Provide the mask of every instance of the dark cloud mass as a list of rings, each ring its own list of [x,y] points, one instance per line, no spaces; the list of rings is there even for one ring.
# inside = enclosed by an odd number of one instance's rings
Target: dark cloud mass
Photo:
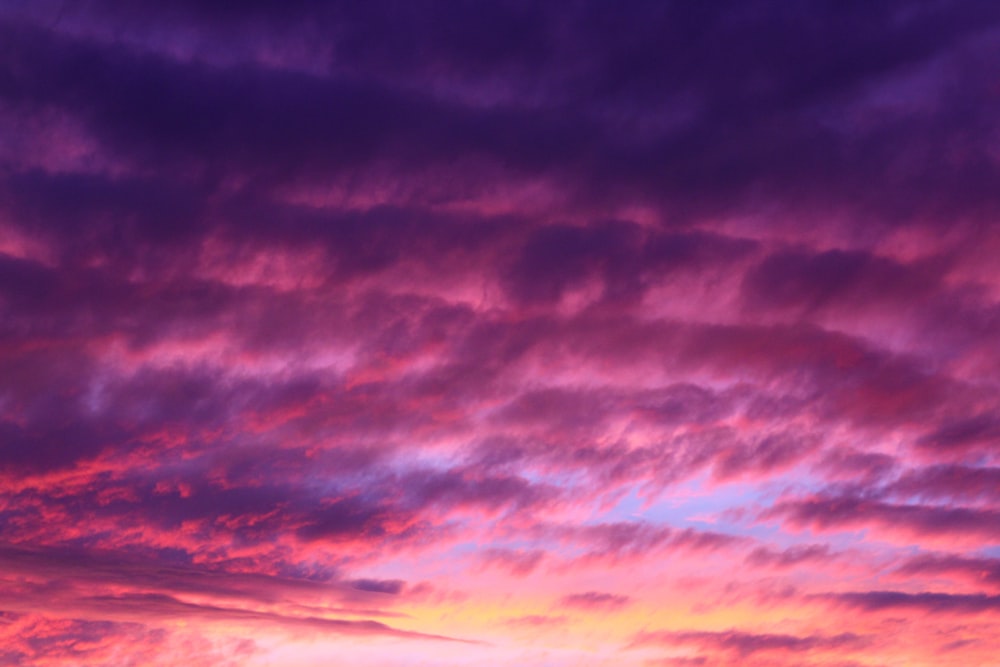
[[[909,2],[471,2],[171,2],[15,0],[0,4],[0,663],[21,667],[193,665],[544,665],[987,665],[1000,650],[1000,458],[1000,232],[1000,5],[985,0]]]

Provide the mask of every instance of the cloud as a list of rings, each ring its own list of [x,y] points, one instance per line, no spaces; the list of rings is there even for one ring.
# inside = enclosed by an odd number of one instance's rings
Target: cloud
[[[563,625],[568,619],[564,616],[530,615],[509,618],[505,623],[513,627],[540,628]]]
[[[930,553],[915,556],[904,561],[896,570],[898,574],[913,578],[918,578],[927,575],[951,575],[960,579],[964,579],[977,586],[988,585],[995,589],[1000,586],[1000,559],[981,557],[964,556],[952,554],[936,554]]]
[[[958,594],[931,592],[911,593],[893,591],[871,590],[871,591],[830,594],[823,597],[831,603],[868,612],[876,612],[888,610],[907,610],[937,614],[977,614],[997,611],[1000,607],[1000,596],[983,594]]]
[[[744,279],[744,293],[749,303],[756,307],[794,307],[810,310],[839,305],[870,307],[905,304],[912,298],[929,298],[940,284],[943,267],[940,262],[916,266],[901,264],[890,259],[856,251],[833,250],[815,254],[798,250],[773,254],[747,273]]]
[[[997,485],[1000,480],[1000,468],[984,466],[971,466],[943,464],[909,470],[888,486],[888,492],[901,497],[914,497],[924,499],[945,499],[971,501],[983,500],[994,501],[998,498]]]
[[[980,172],[991,163],[975,153],[947,171],[890,153],[897,134],[904,131],[922,148],[943,148],[954,132],[918,131],[954,127],[963,120],[971,133],[988,131],[974,102],[988,99],[980,71],[955,68],[965,83],[964,104],[912,114],[886,112],[852,128],[854,143],[845,142],[838,124],[814,121],[838,110],[850,119],[866,111],[865,87],[948,53],[996,15],[979,7],[951,13],[930,6],[898,22],[895,9],[800,17],[801,33],[787,43],[794,59],[757,46],[772,35],[787,37],[794,12],[776,10],[761,2],[748,9],[746,23],[735,25],[712,13],[643,5],[615,17],[583,4],[569,12],[574,30],[560,30],[561,20],[547,11],[500,10],[487,31],[479,15],[414,7],[410,23],[371,11],[324,10],[279,12],[293,26],[325,26],[339,35],[328,72],[260,67],[260,56],[250,53],[228,66],[165,58],[166,43],[134,59],[126,45],[100,45],[49,34],[25,22],[7,29],[7,60],[20,66],[7,69],[6,95],[22,104],[56,105],[79,115],[104,144],[134,160],[154,155],[168,162],[214,164],[216,169],[252,169],[272,180],[295,174],[341,171],[387,157],[414,169],[467,155],[484,155],[514,170],[542,176],[553,172],[587,186],[604,181],[609,189],[675,199],[707,207],[710,193],[725,201],[741,201],[755,183],[766,192],[793,192],[804,201],[851,201],[869,176],[896,165],[897,173],[878,194],[855,199],[887,217],[912,216],[899,193],[961,211],[962,201],[935,193],[956,191],[975,201],[989,200]],[[83,26],[140,15],[147,24],[171,26],[196,49],[201,38],[174,15],[147,7],[118,16],[104,8],[76,14]],[[198,11],[189,20],[211,20],[222,44],[239,53],[254,41],[250,25],[232,16]],[[483,47],[496,42],[499,27],[527,52]],[[735,71],[767,73],[770,86],[754,86]],[[414,77],[427,77],[436,84],[422,89],[401,85]],[[676,54],[693,53],[697,67],[678,68]],[[916,185],[936,176],[947,180],[922,194]],[[493,106],[472,105],[475,94],[492,93]],[[275,44],[278,54],[295,52],[286,35]],[[729,47],[723,55],[712,49],[721,34]],[[857,26],[882,26],[879,40]],[[530,94],[537,101],[526,108],[515,101]],[[715,130],[726,125],[739,129],[726,137]],[[671,110],[674,123],[655,120]],[[394,47],[370,47],[371,42],[399,44]],[[108,81],[130,82],[115,89]],[[275,12],[257,5],[265,17]],[[537,53],[530,68],[524,58]],[[890,131],[892,121],[906,128]]]
[[[515,576],[525,576],[536,570],[546,556],[545,552],[539,549],[527,550],[518,550],[498,548],[493,548],[482,551],[482,559],[485,564],[500,567],[505,569]]]
[[[948,422],[922,437],[918,442],[920,446],[945,450],[954,449],[959,449],[993,441],[1000,435],[1000,423],[991,415],[980,414],[980,415],[965,416]]]
[[[821,635],[758,634],[731,630],[723,632],[661,632],[641,633],[635,636],[631,646],[636,647],[648,645],[692,645],[702,649],[714,652],[732,652],[744,658],[762,652],[780,652],[803,653],[834,651],[842,649],[857,650],[864,649],[869,641],[864,637],[850,633],[827,636]]]
[[[615,8],[584,0],[555,7],[521,2],[312,3],[251,0],[236,10],[215,2],[36,1],[3,4],[0,13],[0,144],[0,538],[0,661],[15,664],[144,664],[308,662],[309,649],[354,663],[576,664],[630,640],[639,629],[605,622],[610,612],[649,612],[646,648],[608,657],[626,664],[855,664],[862,649],[872,664],[948,660],[985,665],[994,654],[995,541],[999,532],[996,460],[1000,317],[997,121],[998,8],[986,3],[885,3],[803,8],[765,0],[717,4],[638,2]],[[717,618],[795,618],[799,626],[710,628]],[[488,638],[487,645],[411,641],[401,655],[397,639],[455,637]]]
[[[20,667],[47,662],[55,664],[78,664],[81,660],[90,665],[109,667],[120,663],[123,654],[132,660],[142,660],[144,664],[167,666],[179,660],[194,667],[208,667],[212,665],[235,667],[258,654],[258,648],[252,640],[211,639],[195,633],[173,632],[150,628],[135,622],[94,621],[75,619],[49,619],[35,615],[9,614],[0,628],[5,647],[0,654],[7,664]]]
[[[815,566],[836,560],[839,556],[833,552],[827,544],[808,544],[793,546],[783,550],[777,550],[763,546],[755,548],[746,558],[747,563],[757,567],[768,567],[778,569],[785,569],[800,566]]]
[[[349,582],[353,587],[363,591],[396,595],[400,593],[405,587],[405,582],[401,580],[387,580],[365,579],[360,579]]]
[[[169,560],[170,552],[154,556],[121,550],[54,547],[43,548],[7,545],[0,549],[0,559],[7,577],[42,584],[52,581],[65,581],[74,585],[101,591],[126,590],[151,594],[192,595],[221,601],[265,604],[335,602],[334,610],[343,614],[373,616],[393,616],[398,614],[376,606],[392,602],[384,593],[401,591],[402,581],[344,581],[330,575],[312,578],[283,576],[275,573],[232,571],[219,566],[195,565],[185,558]]]
[[[518,256],[506,270],[502,279],[511,297],[520,302],[532,304],[550,304],[558,302],[568,291],[585,285],[588,279],[596,279],[602,286],[601,299],[610,302],[633,301],[641,297],[647,287],[666,278],[675,270],[699,270],[727,265],[748,254],[755,246],[752,242],[703,233],[650,233],[628,222],[609,222],[591,226],[548,225],[535,230],[525,243]]]
[[[811,499],[783,501],[763,513],[764,518],[786,517],[793,525],[813,527],[822,530],[852,529],[874,527],[884,531],[898,530],[911,535],[922,536],[950,535],[989,539],[1000,533],[1000,515],[992,509],[981,509],[969,507],[941,506],[913,504],[895,504],[851,496],[818,496]]]
[[[628,596],[592,591],[567,595],[561,598],[558,603],[560,607],[588,610],[605,610],[610,611],[619,609],[629,604],[631,600]]]
[[[126,558],[114,553],[61,549],[29,549],[7,546],[0,553],[7,579],[8,590],[0,604],[15,612],[67,618],[81,617],[101,619],[108,628],[121,621],[154,624],[174,619],[258,625],[291,631],[297,628],[347,635],[380,635],[404,638],[447,640],[445,636],[398,630],[378,621],[337,619],[330,614],[357,616],[400,616],[375,608],[350,608],[342,605],[384,602],[387,593],[399,593],[402,582],[339,582],[325,582],[162,563],[138,558]],[[301,614],[302,609],[322,610],[325,616]]]
[[[301,628],[316,631],[350,635],[382,635],[402,638],[450,641],[464,641],[443,636],[395,629],[381,622],[369,620],[348,620],[326,617],[287,615],[243,609],[185,602],[168,595],[150,593],[145,594],[105,595],[83,597],[70,603],[77,612],[89,612],[96,615],[107,615],[112,618],[125,618],[130,617],[157,620],[178,618],[217,622],[260,624],[287,629]]]

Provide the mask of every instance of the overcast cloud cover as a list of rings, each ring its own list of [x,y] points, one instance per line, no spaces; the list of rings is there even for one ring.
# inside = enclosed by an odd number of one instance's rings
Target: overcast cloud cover
[[[1000,639],[1000,2],[895,2],[610,2],[6,0],[0,4],[0,664],[22,667],[416,665],[861,667],[995,664]]]

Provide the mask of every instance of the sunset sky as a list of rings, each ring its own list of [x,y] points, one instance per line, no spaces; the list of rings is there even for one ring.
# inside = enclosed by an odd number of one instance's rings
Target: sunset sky
[[[1000,1],[616,1],[0,0],[0,667],[968,667],[1000,665]]]

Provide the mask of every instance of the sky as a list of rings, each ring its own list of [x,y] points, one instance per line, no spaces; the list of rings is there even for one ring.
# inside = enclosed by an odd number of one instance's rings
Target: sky
[[[997,665],[1000,631],[1000,3],[985,1],[430,1],[0,0],[0,665],[14,667],[431,667],[917,667]]]

